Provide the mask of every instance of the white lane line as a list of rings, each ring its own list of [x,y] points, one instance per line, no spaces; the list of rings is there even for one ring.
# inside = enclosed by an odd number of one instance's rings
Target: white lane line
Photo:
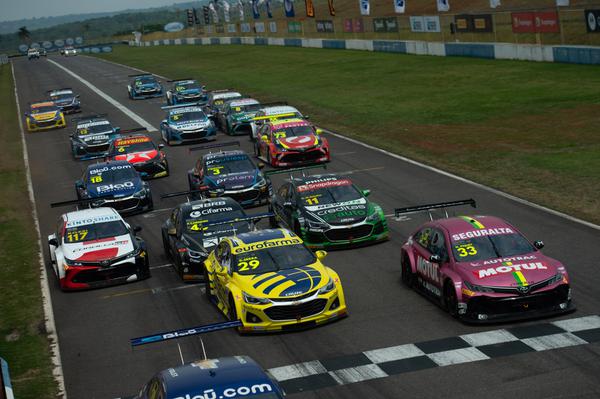
[[[78,80],[89,88],[112,105],[121,111],[135,122],[141,126],[145,128],[150,132],[157,131],[151,124],[128,108],[101,90],[90,82],[81,77],[65,67],[54,61],[49,59],[48,61],[70,75]]]
[[[327,369],[318,361],[310,361],[308,362],[300,363],[287,366],[283,366],[269,369],[269,373],[278,381],[284,381],[292,379],[314,375],[327,373]]]
[[[569,332],[574,332],[592,329],[600,328],[600,316],[594,315],[596,316],[589,316],[573,319],[561,320],[551,323]]]
[[[350,152],[346,152],[334,153],[334,156],[344,156],[356,154],[355,150]]]
[[[357,173],[368,172],[372,171],[381,170],[385,168],[386,167],[373,167],[375,168],[371,168],[359,169],[351,170],[339,172],[334,172],[335,174],[340,175],[349,175]]]
[[[174,265],[171,263],[166,263],[168,264],[164,264],[155,266],[152,266],[148,269],[152,270],[164,268],[168,267],[172,267]]]
[[[580,345],[587,344],[587,342],[573,334],[569,333],[560,333],[538,337],[523,339],[522,342],[531,347],[537,351],[541,351],[554,349]]]
[[[425,353],[414,344],[406,344],[397,346],[379,349],[372,350],[364,352],[365,356],[374,363],[382,363],[416,357],[425,355]]]
[[[340,370],[330,371],[329,374],[341,385],[354,383],[367,380],[389,377],[389,375],[383,371],[380,367],[375,364],[369,364]]]
[[[465,348],[446,351],[442,352],[432,353],[427,356],[436,363],[441,366],[445,366],[476,361],[489,359],[489,357],[477,349],[472,347],[470,348]]]
[[[484,185],[425,164],[368,144],[364,143],[360,141],[329,130],[320,126],[325,132],[333,136],[387,155],[405,162],[462,182],[522,204],[532,207],[573,222],[581,224],[596,230],[600,230],[600,225],[595,224],[535,203],[493,188]]]
[[[481,346],[509,342],[518,340],[518,338],[509,332],[503,329],[497,330],[477,333],[462,335],[459,337],[461,338],[472,346],[476,347]]]
[[[63,399],[67,399],[60,350],[52,304],[47,272],[43,255],[42,239],[39,221],[36,208],[36,203],[33,188],[30,168],[29,165],[27,145],[23,125],[16,79],[14,71],[14,63],[11,61],[11,68],[13,80],[16,105],[21,136],[23,156],[24,161],[29,199],[32,206],[32,215],[37,236],[38,236],[38,252],[40,267],[40,279],[43,307],[45,318],[45,327],[50,343],[51,359],[53,366],[53,375],[58,385],[59,394]]]

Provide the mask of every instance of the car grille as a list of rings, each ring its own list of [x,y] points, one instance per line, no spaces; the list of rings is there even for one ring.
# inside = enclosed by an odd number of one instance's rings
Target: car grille
[[[238,192],[228,193],[225,195],[232,198],[239,202],[242,202],[249,201],[257,199],[260,193],[259,190],[253,189],[251,190]]]
[[[87,148],[88,152],[106,152],[108,149],[109,148],[109,144],[100,144],[96,145],[88,145]]]
[[[526,294],[533,292],[546,287],[552,284],[554,280],[554,276],[544,281],[528,285],[529,290]],[[493,292],[500,293],[513,294],[524,295],[524,293],[520,292],[518,287],[486,287],[493,290]]]
[[[311,297],[311,296],[315,295],[315,291],[312,291],[298,296],[283,298],[269,298],[271,301],[276,302],[287,302],[300,300]]]
[[[272,320],[296,320],[312,316],[321,313],[325,307],[328,300],[321,298],[295,305],[283,305],[285,306],[276,305],[266,309],[265,314]]]
[[[237,125],[233,130],[233,134],[240,135],[248,135],[252,133],[252,131],[251,124],[247,123],[242,123],[244,124]]]
[[[140,204],[140,200],[136,198],[128,198],[121,200],[106,200],[102,206],[108,206],[113,208],[118,211],[129,210],[137,208]]]
[[[140,172],[144,172],[150,175],[153,175],[157,173],[163,172],[165,169],[159,162],[147,162],[145,163],[139,163],[133,164],[134,168],[138,171]]]
[[[348,241],[363,238],[369,236],[372,232],[373,226],[368,224],[358,226],[349,228],[339,229],[330,229],[324,233],[326,237],[329,241]]]
[[[90,269],[83,270],[74,275],[72,281],[75,283],[87,283],[87,284],[111,280],[128,277],[137,273],[138,269],[135,263],[130,262],[107,268]]]
[[[292,153],[287,153],[281,158],[281,162],[292,163],[312,162],[324,156],[322,152],[318,150],[309,150],[311,151]]]
[[[189,132],[184,132],[180,135],[183,140],[191,140],[198,139],[206,137],[208,131],[204,130],[197,130],[199,131]]]
[[[568,300],[568,285],[564,284],[555,289],[548,291],[534,294],[504,298],[498,298],[483,296],[472,298],[468,303],[468,312],[475,314],[506,314],[548,309],[551,309]]]
[[[56,122],[56,120],[52,119],[54,120],[44,121],[39,121],[35,122],[35,126],[36,125],[40,127],[54,126]]]

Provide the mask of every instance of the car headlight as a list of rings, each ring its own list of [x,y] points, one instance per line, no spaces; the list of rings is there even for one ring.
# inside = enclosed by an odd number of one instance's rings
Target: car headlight
[[[330,278],[328,283],[324,286],[319,289],[318,292],[319,295],[325,294],[331,292],[334,288],[335,290],[335,284],[333,280],[333,279]]]
[[[329,227],[329,225],[325,223],[317,221],[307,219],[306,221],[306,225],[309,230],[317,231],[321,231]]]
[[[190,250],[188,249],[187,253],[191,259],[197,260],[208,257],[208,253],[200,251],[196,251]]]
[[[366,222],[372,223],[376,223],[380,221],[381,219],[379,212],[375,211],[369,215],[366,219]]]
[[[250,295],[244,292],[242,292],[243,296],[245,302],[249,304],[266,304],[270,303],[270,300],[266,298],[258,298]]]
[[[492,288],[478,285],[472,284],[465,280],[463,283],[467,289],[473,291],[486,293],[490,293],[494,292]]]
[[[146,196],[148,192],[146,188],[144,187],[132,195],[137,198],[142,198]]]
[[[266,180],[263,176],[259,176],[259,180],[258,181],[255,185],[256,187],[261,188],[267,185],[267,181]]]
[[[559,272],[549,280],[548,285],[554,284],[563,280],[564,274],[561,272]]]

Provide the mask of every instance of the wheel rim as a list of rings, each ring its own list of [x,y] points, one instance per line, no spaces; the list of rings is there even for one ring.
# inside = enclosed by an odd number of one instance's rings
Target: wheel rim
[[[447,286],[445,292],[445,300],[447,309],[450,314],[450,315],[455,316],[457,315],[457,302],[456,295],[451,286]]]

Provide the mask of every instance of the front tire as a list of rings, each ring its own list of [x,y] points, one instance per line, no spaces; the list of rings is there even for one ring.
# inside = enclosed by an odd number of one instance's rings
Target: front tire
[[[447,281],[444,287],[444,304],[446,309],[450,315],[454,318],[458,318],[458,302],[453,284],[449,281]]]
[[[412,271],[409,258],[406,254],[403,254],[401,262],[401,278],[404,285],[408,288],[413,288],[415,281],[415,275]]]
[[[230,321],[234,321],[238,320],[237,311],[235,305],[235,303],[232,296],[229,299],[229,317]]]
[[[205,286],[205,298],[210,302],[215,302],[215,297],[210,291],[210,283],[208,271],[205,266],[203,271]]]

